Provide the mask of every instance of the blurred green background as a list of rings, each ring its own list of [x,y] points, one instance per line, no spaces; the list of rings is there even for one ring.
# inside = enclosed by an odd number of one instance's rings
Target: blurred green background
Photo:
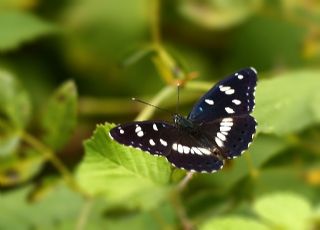
[[[175,0],[80,0],[76,1],[0,0],[0,229],[198,229],[204,230],[251,229],[320,229],[320,2],[315,0]],[[227,163],[223,170],[214,174],[196,174],[183,186],[181,182],[186,174],[183,170],[174,169],[164,159],[154,157],[140,151],[121,146],[110,140],[107,133],[114,123],[151,119],[172,119],[166,114],[130,101],[133,96],[174,111],[176,104],[176,82],[181,83],[181,113],[187,115],[195,101],[218,80],[248,65],[255,67],[259,74],[254,115],[259,123],[256,138],[244,156]]]

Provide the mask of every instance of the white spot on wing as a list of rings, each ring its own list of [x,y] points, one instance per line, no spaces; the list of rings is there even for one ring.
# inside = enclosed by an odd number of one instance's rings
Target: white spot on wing
[[[143,131],[139,131],[137,134],[137,136],[141,137],[145,134],[144,133]]]
[[[136,132],[137,133],[142,130],[140,126],[138,125],[136,125],[135,133]]]
[[[190,152],[190,148],[187,146],[183,146],[183,151],[186,155],[187,154]]]
[[[198,148],[203,154],[207,155],[211,155],[211,151],[205,148],[198,147]]]
[[[232,127],[233,126],[233,122],[222,122],[221,121],[220,126],[228,126]]]
[[[223,92],[231,89],[231,87],[227,86],[220,85],[219,87],[221,92],[222,91]]]
[[[205,99],[205,102],[210,105],[213,105],[214,103],[214,101],[210,99]]]
[[[245,77],[244,76],[240,74],[237,76],[239,80],[241,80]]]
[[[235,90],[234,89],[230,89],[226,91],[225,94],[230,95],[234,94]]]
[[[196,154],[201,155],[202,155],[202,152],[196,147],[192,147],[192,148]]]
[[[225,107],[226,112],[229,114],[235,113],[234,112],[234,110],[233,109],[229,107]]]
[[[152,140],[154,139],[150,139],[149,141],[150,145],[154,146],[155,144],[156,143]]]
[[[124,130],[120,129],[120,134],[124,134]]]
[[[224,122],[232,122],[233,120],[233,118],[232,118],[228,117],[230,118],[225,118],[221,121]]]
[[[114,139],[109,131],[109,136],[113,141]]]
[[[154,123],[153,126],[153,130],[158,131],[157,125]]]
[[[237,105],[240,105],[241,103],[241,101],[236,99],[232,100],[233,103]]]
[[[222,141],[217,137],[215,137],[215,141],[219,147],[223,147],[224,145]]]
[[[225,135],[221,134],[223,133],[218,132],[217,135],[218,138],[223,141],[226,141],[226,139]]]
[[[172,148],[173,150],[177,151],[177,143],[174,143],[172,146]]]
[[[162,139],[160,139],[160,143],[164,146],[167,146],[167,142]]]
[[[220,131],[223,132],[227,132],[231,130],[231,127],[227,126],[220,126]]]
[[[178,151],[179,153],[183,153],[183,146],[180,144],[178,144]]]

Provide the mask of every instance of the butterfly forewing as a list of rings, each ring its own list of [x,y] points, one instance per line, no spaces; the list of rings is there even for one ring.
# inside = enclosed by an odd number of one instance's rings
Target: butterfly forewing
[[[161,155],[166,157],[170,163],[171,163],[176,167],[199,172],[212,172],[221,169],[223,165],[223,161],[214,156],[212,153],[218,149],[209,144],[205,144],[199,141],[196,137],[184,132],[183,130],[177,128],[171,124],[160,121],[146,121],[144,122],[133,122],[117,126],[110,131],[110,136],[118,142],[125,145],[134,147],[149,152],[154,155]]]
[[[176,133],[176,128],[171,124],[161,121],[143,121],[141,122],[134,122],[116,126],[116,127],[110,130],[110,136],[118,142],[125,145],[134,147],[142,150],[147,151],[155,155],[168,155],[171,149],[172,142],[178,138],[178,136],[172,134]]]
[[[249,68],[243,69],[233,74],[227,78],[219,82],[202,97],[196,104],[188,116],[188,118],[196,122],[209,122],[220,118],[245,114],[248,114],[252,112],[254,107],[254,95],[257,79],[257,72],[253,67]]]

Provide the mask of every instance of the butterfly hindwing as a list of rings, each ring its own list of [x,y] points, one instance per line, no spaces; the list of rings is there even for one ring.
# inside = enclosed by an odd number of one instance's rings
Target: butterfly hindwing
[[[249,146],[252,141],[253,137],[255,133],[257,124],[255,120],[252,116],[248,115],[237,116],[224,118],[216,120],[212,122],[206,123],[201,124],[201,129],[204,130],[205,135],[210,136],[210,140],[219,148],[219,152],[223,158],[228,159],[234,158],[242,154]]]
[[[254,106],[254,95],[257,79],[257,72],[253,67],[249,68],[243,69],[233,74],[227,78],[219,82],[202,97],[196,104],[188,116],[188,118],[195,122],[210,122],[216,119],[226,117],[252,113]]]
[[[191,134],[183,133],[177,141],[172,144],[172,148],[170,152],[166,157],[168,160],[170,162],[176,167],[191,171],[202,172],[214,172],[220,170],[223,166],[224,162],[223,159],[219,159],[215,154],[218,150],[215,146],[209,143],[204,143],[200,141],[195,137],[190,135]]]

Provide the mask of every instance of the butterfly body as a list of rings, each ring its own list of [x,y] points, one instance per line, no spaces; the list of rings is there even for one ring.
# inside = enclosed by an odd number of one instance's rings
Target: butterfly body
[[[187,117],[177,114],[173,115],[173,124],[163,121],[145,121],[133,122],[119,125],[110,131],[110,137],[118,142],[127,146],[131,146],[149,152],[150,154],[163,156],[176,167],[191,171],[202,172],[213,172],[222,168],[224,164],[225,159],[231,159],[240,155],[247,149],[253,138],[256,128],[256,122],[250,114],[253,110],[254,106],[254,95],[257,78],[255,69],[251,68],[246,68],[235,73],[226,79],[221,81],[206,93],[198,102]]]

